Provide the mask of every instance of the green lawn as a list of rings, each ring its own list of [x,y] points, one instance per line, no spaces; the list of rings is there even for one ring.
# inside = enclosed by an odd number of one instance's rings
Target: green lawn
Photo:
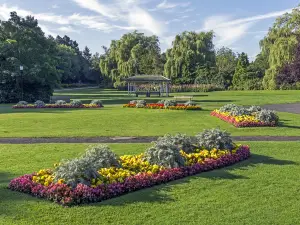
[[[0,152],[1,156],[0,165],[0,224],[146,224],[300,224],[299,211],[300,206],[299,187],[300,156],[299,152],[300,142],[282,143],[252,142],[250,146],[253,154],[249,160],[224,169],[212,171],[163,185],[133,193],[100,203],[70,208],[64,208],[53,203],[15,192],[6,189],[9,180],[14,177],[49,167],[54,163],[63,158],[72,158],[81,153],[87,145],[81,144],[13,145],[0,145]],[[134,154],[143,151],[147,145],[143,144],[116,144],[111,147],[117,154]]]
[[[105,108],[101,109],[39,109],[13,110],[10,105],[4,105],[0,106],[0,137],[61,137],[82,136],[86,137],[97,136],[154,136],[163,135],[166,133],[174,133],[181,132],[193,135],[201,131],[205,128],[210,128],[219,127],[227,130],[235,136],[242,135],[249,136],[254,135],[289,136],[300,135],[300,114],[283,113],[279,113],[282,125],[276,128],[236,128],[229,124],[209,115],[212,110],[225,104],[232,103],[247,105],[255,104],[259,105],[277,103],[297,102],[300,95],[300,91],[235,91],[203,93],[180,93],[177,95],[194,95],[196,101],[205,109],[202,111],[177,111],[134,109],[123,109],[121,103],[126,103],[135,97],[127,96],[126,92],[120,92],[115,90],[89,89],[80,89],[82,90],[64,91],[55,93],[55,95],[67,95],[73,98],[88,100],[98,98],[104,101]],[[157,102],[159,98],[149,98],[148,102]]]

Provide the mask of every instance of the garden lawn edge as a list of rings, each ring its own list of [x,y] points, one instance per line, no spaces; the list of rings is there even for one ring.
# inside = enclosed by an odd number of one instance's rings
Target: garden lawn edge
[[[237,122],[234,117],[230,116],[226,116],[219,113],[215,111],[212,111],[210,115],[218,118],[224,121],[233,125],[238,128],[241,127],[275,127],[276,125],[276,123],[272,123],[258,122]]]
[[[202,163],[197,163],[191,166],[180,167],[178,168],[164,169],[157,173],[142,173],[126,178],[124,182],[120,183],[102,184],[94,188],[83,184],[78,184],[76,188],[72,189],[67,184],[52,184],[49,186],[43,186],[42,184],[36,183],[32,180],[33,174],[26,175],[13,179],[9,184],[8,188],[12,190],[29,194],[33,196],[50,200],[62,205],[67,206],[97,202],[123,195],[132,192],[162,184],[204,172],[232,165],[238,162],[248,159],[250,156],[250,147],[243,145],[235,153],[224,155],[216,159],[207,159]]]

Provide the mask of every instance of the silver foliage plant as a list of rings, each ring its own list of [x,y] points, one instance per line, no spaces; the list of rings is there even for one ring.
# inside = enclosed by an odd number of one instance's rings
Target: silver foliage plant
[[[104,145],[98,145],[93,147],[89,147],[86,151],[81,157],[70,160],[62,160],[58,167],[55,168],[54,175],[54,179],[56,182],[60,179],[63,179],[69,186],[76,187],[77,183],[82,183],[90,186],[90,179],[97,178],[101,175],[97,172],[100,168],[119,167],[120,165],[118,161],[118,157],[110,150],[108,146]]]
[[[38,100],[33,104],[37,107],[40,108],[45,106],[45,103],[43,101],[39,100]]]
[[[28,105],[28,102],[24,101],[19,101],[17,104],[17,106],[24,106]]]
[[[183,167],[185,164],[185,160],[181,154],[180,155],[180,150],[179,146],[174,143],[173,141],[168,138],[161,138],[154,142],[152,147],[149,148],[144,154],[144,159],[150,163],[150,164],[154,164],[168,168],[170,168]]]
[[[158,142],[169,142],[177,146],[178,146],[179,149],[185,151],[186,153],[190,153],[195,152],[195,146],[192,141],[190,137],[185,134],[177,133],[178,134],[174,135],[167,134],[162,137],[158,138]]]
[[[218,149],[222,150],[226,149],[227,150],[231,150],[234,148],[234,144],[230,135],[228,132],[220,130],[219,128],[214,128],[216,129],[209,129],[205,130],[197,135],[196,134],[197,143],[199,147],[204,149],[211,150],[215,148]]]
[[[144,100],[137,100],[136,103],[136,108],[144,108],[146,105],[146,101]]]
[[[196,106],[196,102],[192,101],[189,101],[185,103],[185,106]]]
[[[279,120],[279,118],[275,112],[271,110],[266,110],[264,109],[256,113],[256,119],[260,121],[262,121],[266,123],[273,123],[278,124]]]
[[[78,107],[82,105],[83,104],[81,100],[72,100],[71,105],[75,107]]]
[[[165,100],[164,103],[164,107],[167,108],[170,106],[176,106],[177,104],[178,103],[174,100]]]
[[[93,99],[95,100],[92,100],[90,104],[93,104],[99,106],[103,106],[102,101],[98,99]]]
[[[133,100],[128,103],[132,104],[137,104],[137,100]]]
[[[55,105],[63,105],[67,104],[66,101],[62,100],[57,100],[55,103]]]

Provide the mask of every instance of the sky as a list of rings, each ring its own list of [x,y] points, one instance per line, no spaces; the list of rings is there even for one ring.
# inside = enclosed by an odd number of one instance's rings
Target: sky
[[[223,46],[232,48],[236,52],[245,52],[249,55],[250,59],[254,59],[259,52],[259,41],[263,38],[278,16],[290,11],[300,3],[296,0],[253,0],[249,1],[243,0],[190,0],[186,1],[172,0],[0,0],[0,20],[8,20],[10,11],[15,11],[21,16],[31,15],[39,20],[39,24],[46,34],[54,36],[58,35],[62,36],[66,34],[72,39],[77,41],[81,50],[87,45],[94,54],[96,52],[103,53],[102,46],[109,46],[111,41],[119,39],[123,34],[137,30],[148,35],[157,35],[160,41],[162,51],[164,51],[172,46],[175,35],[185,31],[194,31],[198,32],[214,30],[215,34],[214,42],[217,49]]]

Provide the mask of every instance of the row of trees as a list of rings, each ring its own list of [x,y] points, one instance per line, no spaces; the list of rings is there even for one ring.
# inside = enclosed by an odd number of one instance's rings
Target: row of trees
[[[161,52],[158,36],[147,36],[137,31],[123,35],[119,40],[113,40],[108,48],[103,46],[104,53],[101,55],[97,53],[92,55],[87,46],[81,52],[77,42],[72,40],[67,36],[54,38],[50,36],[46,37],[43,31],[38,25],[38,21],[32,17],[21,18],[14,11],[8,21],[0,21],[0,102],[14,102],[21,99],[32,101],[37,99],[49,100],[54,88],[64,83],[98,83],[103,82],[112,83],[117,87],[125,85],[124,78],[137,74],[162,74],[172,79],[174,84],[214,84],[223,86],[228,89],[245,90],[268,89],[291,89],[300,88],[300,11],[297,7],[292,12],[279,17],[269,31],[265,38],[260,42],[261,52],[254,61],[250,63],[246,53],[236,53],[228,48],[215,49],[213,42],[214,32],[184,32],[176,36],[171,48],[164,53]],[[20,64],[25,68],[23,77],[19,69]]]
[[[22,99],[29,101],[33,101],[38,99],[48,101],[53,92],[53,89],[63,83],[76,83],[81,82],[98,83],[101,75],[99,66],[100,54],[91,55],[90,51],[87,47],[81,52],[78,47],[78,43],[66,36],[62,37],[58,36],[55,40],[52,36],[47,37],[38,25],[38,21],[30,16],[23,18],[19,17],[14,11],[8,21],[0,21],[0,102],[15,102]],[[21,73],[20,66],[23,66],[24,74]]]

